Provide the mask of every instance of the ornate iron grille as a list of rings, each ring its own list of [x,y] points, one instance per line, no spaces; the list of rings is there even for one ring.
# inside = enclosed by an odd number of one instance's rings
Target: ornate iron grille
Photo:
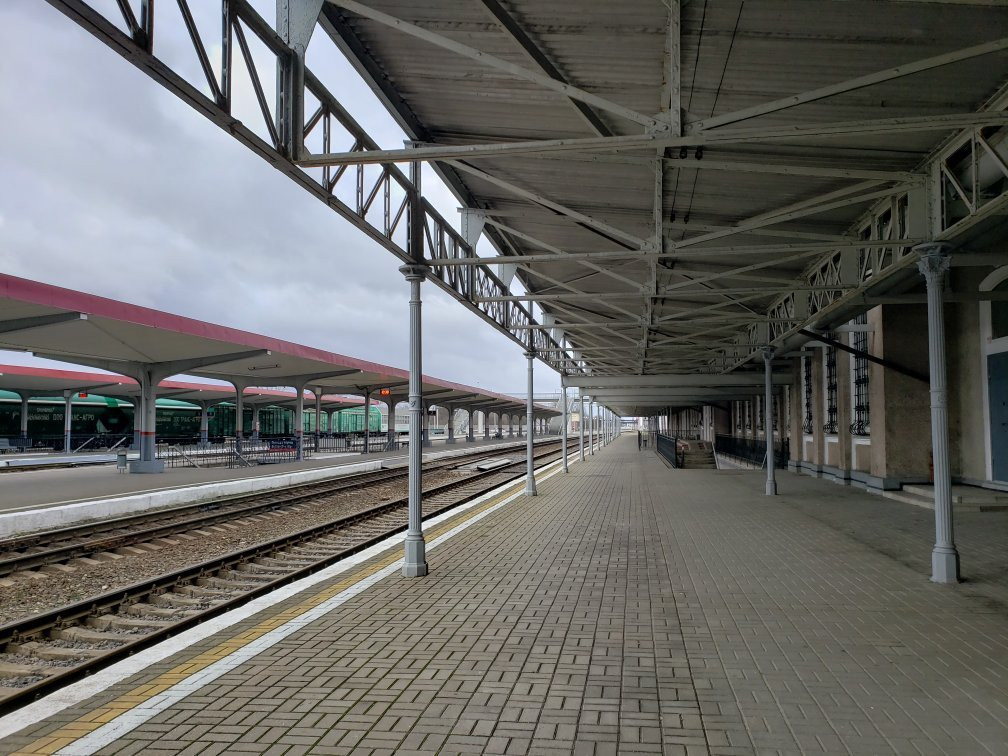
[[[812,381],[812,357],[808,355],[802,358],[803,367],[804,389],[804,409],[803,432],[810,435],[813,431],[813,403],[812,398],[813,394]]]
[[[869,361],[864,357],[856,354],[853,359],[853,421],[850,427],[851,434],[855,436],[870,436]],[[862,353],[867,353],[868,347],[868,333],[861,331],[852,332],[852,347]],[[856,325],[867,325],[867,320],[866,314],[862,314],[852,322]]]
[[[837,434],[837,386],[836,363],[836,347],[827,347],[825,351],[826,395],[826,422],[824,426],[825,434]],[[828,334],[831,339],[834,334]]]

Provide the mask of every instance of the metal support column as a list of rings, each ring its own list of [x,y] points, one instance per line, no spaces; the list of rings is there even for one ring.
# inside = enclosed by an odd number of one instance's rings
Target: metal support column
[[[447,408],[448,416],[448,427],[447,444],[455,444],[456,441],[455,436],[455,416],[457,408],[453,405],[449,405]]]
[[[260,418],[261,406],[258,404],[253,404],[252,411],[252,429],[251,440],[254,442],[258,442],[260,437]]]
[[[20,444],[25,447],[29,446],[28,437],[28,415],[29,411],[28,404],[30,395],[25,393],[18,393],[21,401],[20,414]]]
[[[955,545],[951,498],[951,486],[948,453],[948,428],[943,296],[943,284],[950,262],[944,243],[918,245],[915,249],[923,254],[917,265],[926,279],[929,350],[932,450],[934,478],[934,501],[936,538],[932,553],[932,581],[940,583],[955,583],[959,581],[959,555]]]
[[[369,454],[370,446],[370,404],[371,388],[366,388],[363,395],[364,399],[363,413],[364,425],[364,446],[362,454]]]
[[[396,407],[400,401],[399,397],[388,396],[387,400],[388,413],[387,424],[387,445],[389,449],[392,449],[397,438],[396,427]]]
[[[321,387],[316,386],[313,390],[315,408],[313,420],[314,426],[313,434],[314,438],[314,448],[317,453],[320,445],[319,441],[321,430],[321,403],[323,391]]]
[[[243,434],[244,406],[243,399],[244,383],[234,382],[232,384],[236,391],[235,408],[235,447],[237,452],[242,453]]]
[[[589,421],[588,434],[589,454],[594,456],[595,450],[594,445],[595,441],[594,437],[596,432],[595,425],[595,403],[591,398],[589,401],[589,410],[588,417]]]
[[[72,410],[72,400],[75,394],[73,391],[66,390],[63,392],[65,401],[64,410],[64,453],[68,454],[72,451],[71,446],[71,432]]]
[[[562,468],[564,473],[568,473],[568,415],[568,406],[567,387],[562,384],[562,428],[561,432],[562,436]]]
[[[205,446],[209,444],[208,437],[209,413],[210,402],[206,401],[200,401],[199,404],[201,412],[200,417],[200,445]]]
[[[468,427],[466,440],[469,444],[475,441],[475,415],[478,410],[473,406],[468,407]]]
[[[585,458],[585,408],[584,395],[579,393],[579,400],[580,404],[579,411],[579,457],[581,462],[584,462]]]
[[[765,415],[766,463],[767,468],[766,495],[777,495],[777,490],[775,475],[775,461],[772,417]],[[765,372],[765,382],[764,407],[773,407],[772,393],[773,389],[772,380],[772,365],[774,354],[774,348],[769,346],[763,349]]]
[[[527,392],[526,415],[526,454],[527,470],[525,496],[536,496],[537,492],[534,474],[534,465],[533,452],[535,431],[534,426],[534,389],[533,378],[535,351],[531,349],[525,353],[527,360]]]
[[[489,440],[490,436],[490,429],[489,418],[490,412],[488,409],[484,408],[482,412],[483,418],[483,430],[484,440]],[[499,414],[498,416],[498,427],[499,425]]]
[[[425,576],[429,571],[425,556],[425,544],[421,520],[422,464],[421,427],[424,411],[422,396],[422,381],[421,304],[420,287],[428,272],[428,267],[419,265],[405,265],[400,268],[410,286],[409,317],[409,443],[408,492],[408,528],[405,540],[405,557],[402,575],[409,577]]]
[[[295,386],[296,395],[294,415],[295,457],[296,460],[303,460],[303,454],[304,411],[304,386]]]

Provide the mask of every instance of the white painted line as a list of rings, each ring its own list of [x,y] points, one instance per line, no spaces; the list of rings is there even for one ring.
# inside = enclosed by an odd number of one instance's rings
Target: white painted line
[[[401,534],[387,539],[310,576],[263,596],[95,673],[87,678],[42,698],[0,719],[0,740],[68,708],[78,704],[158,662],[163,660],[218,632],[234,625],[321,582],[328,581],[402,542],[405,536]],[[425,521],[425,527],[433,526],[480,505],[516,483],[512,482],[501,486],[463,505]],[[431,550],[487,515],[524,494],[520,491],[427,544]],[[319,606],[334,608],[359,592],[355,585]],[[543,481],[560,472],[560,460],[543,466]],[[375,574],[383,577],[395,572],[403,564],[401,560]],[[141,710],[148,712],[149,703],[122,716]],[[60,753],[89,753],[93,751],[64,750]],[[335,604],[330,603],[345,594],[346,598]],[[371,585],[371,577],[359,582]],[[101,728],[114,724],[116,719]],[[82,741],[78,741],[71,746],[75,747]],[[188,677],[181,685],[192,679]]]

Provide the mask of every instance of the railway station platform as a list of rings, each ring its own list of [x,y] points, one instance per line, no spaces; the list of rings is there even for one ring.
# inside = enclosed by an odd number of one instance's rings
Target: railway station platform
[[[406,450],[357,454],[318,454],[309,459],[294,462],[235,468],[217,467],[195,468],[172,468],[157,476],[119,474],[113,465],[0,472],[0,535],[15,532],[10,518],[19,517],[39,528],[63,525],[80,518],[72,509],[121,499],[110,509],[88,510],[88,516],[103,516],[187,500],[200,500],[276,486],[288,485],[383,466],[406,466]],[[525,438],[462,440],[450,445],[436,442],[424,451],[424,459],[430,460],[484,448],[513,449],[524,456]],[[143,497],[155,497],[164,493],[171,494],[162,501],[148,501]],[[56,509],[67,510],[63,515],[45,514]],[[556,436],[541,436],[536,440],[556,440]]]
[[[624,436],[563,474],[541,475],[537,498],[523,497],[521,485],[427,528],[431,574],[420,580],[400,576],[400,544],[377,548],[353,564],[319,577],[314,584],[187,645],[183,634],[172,652],[143,651],[115,678],[102,673],[82,686],[0,720],[0,753],[569,753],[823,753],[1004,754],[1008,737],[1008,512],[963,512],[955,519],[967,582],[954,586],[929,583],[926,559],[933,531],[929,511],[814,478],[783,474],[778,497],[764,497],[760,472],[671,469]]]

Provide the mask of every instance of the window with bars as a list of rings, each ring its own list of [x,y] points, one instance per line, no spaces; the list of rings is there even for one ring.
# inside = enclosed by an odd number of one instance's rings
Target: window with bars
[[[850,427],[851,435],[865,437],[870,435],[870,402],[869,395],[870,385],[869,362],[864,356],[854,355],[852,362],[853,405],[853,421]],[[854,331],[851,337],[851,347],[861,353],[868,353],[868,333],[864,331]],[[853,324],[862,326],[867,325],[867,317],[865,313],[854,319]]]
[[[836,347],[827,347],[824,351],[825,373],[825,400],[826,422],[823,427],[824,432],[831,435],[837,433],[837,386],[836,363]],[[835,338],[833,334],[829,333],[828,338]]]
[[[812,362],[812,358],[810,354],[802,357],[802,362],[804,390],[804,407],[803,430],[804,434],[811,434],[813,431],[813,409]]]

